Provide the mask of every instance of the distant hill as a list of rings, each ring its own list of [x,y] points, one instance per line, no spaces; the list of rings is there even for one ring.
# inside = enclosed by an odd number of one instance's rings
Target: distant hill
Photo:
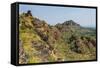
[[[39,19],[34,16],[32,16],[31,11],[26,12],[28,13],[23,13],[19,15],[19,22],[20,20],[19,27],[19,62],[20,64],[29,63],[36,63],[47,62],[51,62],[68,61],[85,60],[91,60],[96,59],[96,35],[95,30],[90,29],[81,27],[81,26],[72,20],[66,21],[64,23],[60,24],[60,23],[53,26],[49,25],[46,21],[42,20]]]
[[[69,26],[67,25],[72,26],[81,26],[72,20],[68,20],[70,21],[66,21],[61,25],[64,25]]]

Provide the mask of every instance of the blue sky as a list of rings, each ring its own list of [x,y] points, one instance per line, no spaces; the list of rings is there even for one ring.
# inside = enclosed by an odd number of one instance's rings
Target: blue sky
[[[95,27],[96,23],[96,10],[95,9],[87,8],[82,8],[68,7],[61,7],[51,6],[47,6],[33,5],[28,5],[20,4],[19,7],[19,13],[28,12],[26,11],[31,10],[33,16],[34,16],[42,20],[44,20],[48,23],[52,25],[54,25],[58,23],[63,23],[63,22],[68,20],[72,20],[81,25],[81,26],[90,27]]]

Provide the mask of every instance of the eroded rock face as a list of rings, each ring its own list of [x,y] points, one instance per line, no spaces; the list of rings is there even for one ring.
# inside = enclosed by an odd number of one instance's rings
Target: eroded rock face
[[[74,47],[71,49],[78,53],[85,54],[87,54],[91,52],[95,47],[94,46],[91,42],[91,41],[88,40],[88,39],[84,37],[86,39],[83,39],[79,37],[72,36],[70,39],[71,39],[70,42],[70,43],[74,41],[74,45],[71,45]],[[90,51],[90,49],[91,49],[91,50]]]
[[[23,64],[27,64],[28,62],[28,55],[24,52],[23,43],[20,39],[19,44],[19,63]]]
[[[53,27],[51,31],[54,39],[56,40],[60,38],[61,37],[61,33],[60,32],[57,28]]]

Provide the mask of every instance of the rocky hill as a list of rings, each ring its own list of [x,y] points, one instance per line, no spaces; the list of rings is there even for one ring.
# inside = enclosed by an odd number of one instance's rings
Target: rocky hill
[[[51,62],[68,61],[85,60],[91,60],[96,59],[96,35],[95,30],[81,27],[80,25],[76,23],[72,20],[66,21],[64,23],[60,24],[60,23],[53,26],[49,25],[46,21],[42,20],[39,19],[34,16],[32,16],[31,11],[26,12],[28,13],[23,13],[19,15],[19,47],[19,63],[21,64],[34,63]]]

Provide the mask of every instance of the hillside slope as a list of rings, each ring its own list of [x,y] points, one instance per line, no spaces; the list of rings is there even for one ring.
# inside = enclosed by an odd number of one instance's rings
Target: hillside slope
[[[91,60],[96,59],[96,37],[95,30],[87,28],[82,27],[78,24],[73,21],[74,20],[65,21],[65,22],[61,24],[57,24],[53,26],[52,26],[48,24],[43,20],[41,20],[37,18],[34,16],[32,16],[31,11],[26,12],[28,13],[23,13],[19,15],[19,47],[19,63],[21,64],[34,63],[51,62],[67,61],[84,60]]]

